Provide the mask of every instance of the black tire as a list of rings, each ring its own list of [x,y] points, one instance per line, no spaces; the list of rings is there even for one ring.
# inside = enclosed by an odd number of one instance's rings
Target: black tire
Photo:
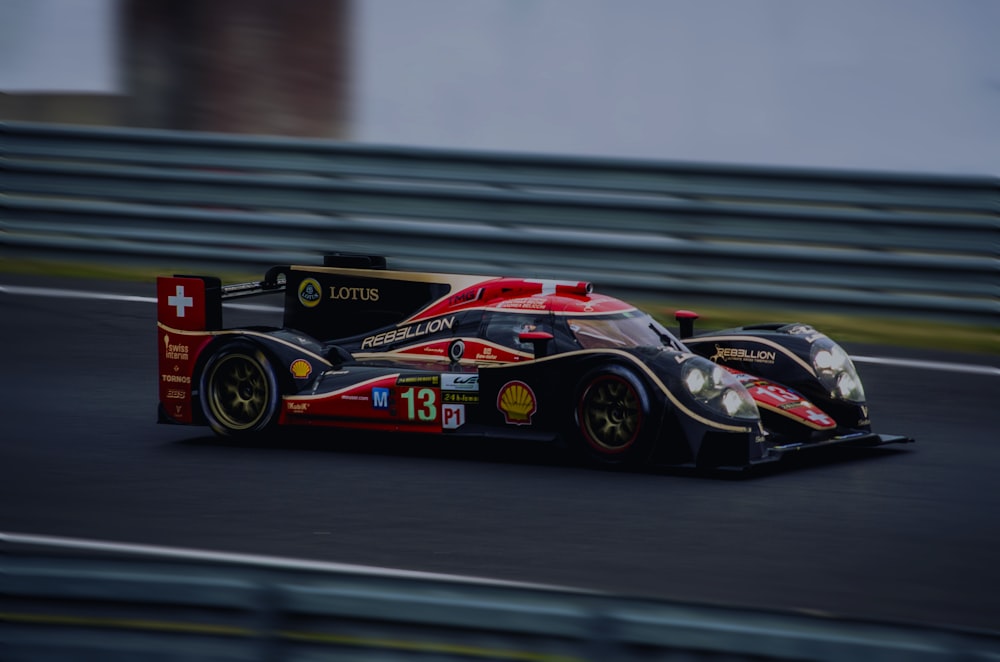
[[[255,435],[272,429],[277,421],[281,396],[278,383],[270,362],[260,349],[250,343],[238,342],[223,345],[211,356],[202,372],[200,387],[200,398],[206,420],[216,433],[223,436],[238,437]]]
[[[648,458],[650,449],[651,421],[649,399],[641,382],[628,370],[613,365],[590,373],[584,377],[576,402],[576,425],[583,449],[589,458],[601,465],[616,466],[629,466],[639,464]]]

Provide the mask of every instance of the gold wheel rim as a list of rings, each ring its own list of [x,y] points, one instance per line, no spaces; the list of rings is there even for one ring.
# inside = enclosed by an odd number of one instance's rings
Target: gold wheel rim
[[[208,386],[209,406],[220,423],[230,430],[244,430],[254,427],[265,416],[270,398],[270,387],[262,366],[254,358],[241,354],[232,354],[222,358],[213,367]]]
[[[638,437],[642,414],[638,395],[632,385],[618,377],[606,377],[593,382],[584,394],[581,409],[581,419],[583,423],[583,430],[588,442],[600,451],[614,453],[623,451],[632,445]]]

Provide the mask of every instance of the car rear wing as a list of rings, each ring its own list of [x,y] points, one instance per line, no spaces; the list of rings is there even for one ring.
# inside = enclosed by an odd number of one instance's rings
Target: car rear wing
[[[276,266],[269,269],[266,273],[263,280],[221,285],[221,299],[233,299],[279,292],[283,292],[285,287],[285,275],[291,266]]]
[[[271,267],[266,273],[263,280],[225,285],[221,287],[221,299],[229,299],[266,294],[284,291],[287,273],[291,268],[290,264]],[[375,270],[386,270],[387,262],[384,256],[347,253],[336,253],[323,256],[323,266],[328,267]]]
[[[178,275],[157,278],[157,317],[160,324],[177,330],[188,331],[204,331],[222,328],[222,301],[226,300],[282,292],[285,286],[284,275],[290,267],[278,266],[268,270],[263,280],[223,285],[218,277],[194,275]]]

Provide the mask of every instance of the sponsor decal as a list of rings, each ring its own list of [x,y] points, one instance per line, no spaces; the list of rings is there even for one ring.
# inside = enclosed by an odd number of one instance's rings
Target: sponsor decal
[[[425,335],[452,329],[456,318],[452,316],[447,318],[441,318],[402,327],[367,337],[362,341],[361,349],[368,349]]]
[[[389,388],[381,387],[374,387],[372,390],[372,394],[371,398],[372,402],[372,408],[380,410],[389,410],[389,396],[390,392]]]
[[[461,404],[445,404],[441,406],[442,418],[442,429],[456,429],[462,426],[465,422],[465,407]]]
[[[322,296],[322,291],[318,281],[312,278],[306,278],[301,281],[298,288],[298,297],[301,304],[305,307],[310,308],[314,308],[320,303]]]
[[[422,351],[427,354],[442,355],[445,353],[445,349],[443,347],[431,345],[428,345],[421,348]]]
[[[531,417],[537,410],[537,403],[535,395],[530,386],[523,382],[516,380],[506,383],[500,390],[497,397],[497,408],[504,414],[506,423],[510,425],[531,425]]]
[[[166,399],[177,399],[182,400],[186,398],[186,391],[178,389],[167,389],[166,394]]]
[[[476,405],[480,402],[479,394],[475,393],[447,391],[443,391],[441,395],[443,403],[463,404]]]
[[[183,375],[179,375],[161,374],[161,381],[166,383],[189,384],[192,382],[190,376]]]
[[[483,288],[477,288],[479,289],[463,291],[448,298],[447,305],[451,306],[468,303],[478,300],[481,297],[484,290]]]
[[[179,344],[170,344],[170,335],[166,334],[164,336],[164,345],[165,351],[164,356],[166,359],[188,361],[189,359],[189,348],[187,345]]]
[[[498,304],[497,308],[506,309],[539,310],[546,310],[548,305],[546,299],[539,297],[524,297],[505,301]]]
[[[494,347],[483,344],[478,344],[475,348],[474,360],[484,362],[516,362],[524,359],[525,357],[511,350],[501,347]]]
[[[433,374],[427,375],[406,375],[398,377],[396,383],[399,386],[432,386],[436,387],[440,385],[441,381],[440,375]]]
[[[308,412],[311,403],[305,402],[292,402],[290,401],[285,404],[287,404],[287,409],[288,413],[304,413]]]
[[[380,297],[380,292],[378,288],[372,287],[362,287],[330,286],[330,296],[331,300],[344,300],[374,302],[379,301]]]
[[[773,364],[776,359],[776,352],[771,350],[758,350],[723,346],[716,344],[716,353],[709,359],[712,361],[735,361]]]
[[[297,379],[304,379],[309,377],[312,372],[312,367],[310,363],[303,359],[296,359],[290,366],[290,373]]]
[[[452,374],[446,373],[441,375],[441,386],[442,390],[453,391],[478,391],[478,374]]]
[[[367,402],[369,399],[369,397],[365,395],[342,395],[340,399],[347,401],[356,401]]]

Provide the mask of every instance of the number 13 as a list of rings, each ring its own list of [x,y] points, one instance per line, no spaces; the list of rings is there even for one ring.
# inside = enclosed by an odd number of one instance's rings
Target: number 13
[[[432,421],[437,420],[436,394],[434,390],[430,388],[422,388],[418,390],[413,388],[409,388],[402,391],[400,395],[407,403],[407,416],[409,420]]]

